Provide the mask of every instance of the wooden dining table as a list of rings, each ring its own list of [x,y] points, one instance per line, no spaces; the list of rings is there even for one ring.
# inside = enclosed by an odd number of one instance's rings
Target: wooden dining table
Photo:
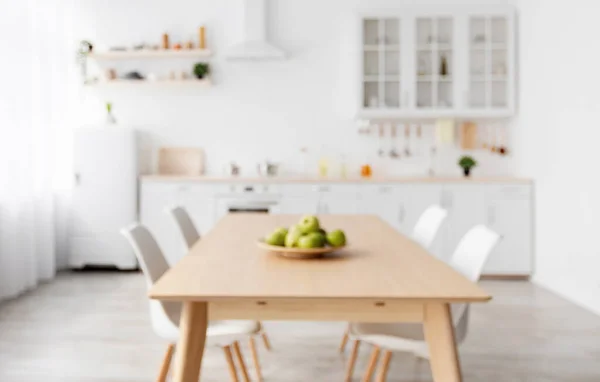
[[[211,231],[192,247],[189,254],[171,268],[148,292],[151,299],[182,302],[180,333],[175,362],[174,382],[195,382],[199,381],[208,321],[231,319],[422,323],[430,351],[432,374],[436,382],[462,382],[461,371],[450,310],[450,303],[476,303],[490,300],[491,296],[448,265],[432,256],[416,242],[398,232],[380,218],[370,215],[326,215],[318,217],[326,230],[344,229],[349,244],[343,249],[318,259],[290,259],[258,248],[256,241],[275,228],[295,224],[301,217],[293,215],[229,214],[219,221]]]

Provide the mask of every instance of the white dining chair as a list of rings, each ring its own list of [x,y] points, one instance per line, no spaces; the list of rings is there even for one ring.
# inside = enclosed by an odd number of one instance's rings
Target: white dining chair
[[[191,217],[185,208],[178,206],[169,207],[164,211],[172,216],[180,232],[185,244],[185,248],[189,251],[196,242],[201,238]],[[261,329],[261,335],[265,348],[270,351],[271,349],[271,344],[266,333]],[[260,323],[261,327],[262,328],[262,323]]]
[[[447,210],[435,204],[430,206],[422,213],[414,227],[411,235],[412,239],[419,243],[423,248],[429,249],[436,237],[443,223],[448,215]],[[344,352],[348,341],[350,338],[350,329],[348,328],[345,332],[339,347],[339,352]]]
[[[250,347],[254,364],[259,381],[263,380],[255,343],[253,336],[261,333],[261,326],[259,322],[247,320],[226,320],[224,321],[210,321],[207,330],[207,344],[221,346],[224,352],[232,381],[238,382],[237,370],[233,358],[234,353],[245,382],[250,381],[239,343],[243,339],[249,339]],[[144,274],[148,289],[168,270],[169,266],[159,246],[150,231],[141,224],[135,224],[120,231],[127,238],[133,249]],[[171,361],[179,335],[179,322],[181,310],[181,304],[177,302],[170,302],[154,300],[150,300],[150,316],[153,329],[158,336],[168,341],[168,346],[162,363],[157,381],[165,382],[170,368]]]
[[[421,215],[414,226],[411,237],[425,248],[429,249],[437,235],[443,223],[448,215],[448,211],[438,205],[430,205]]]
[[[166,211],[174,220],[180,232],[185,244],[185,248],[189,249],[200,239],[200,235],[196,227],[186,209],[177,205],[172,207],[168,207]]]
[[[363,378],[363,382],[370,381],[376,367],[380,351],[384,350],[384,354],[377,381],[381,382],[385,381],[391,357],[393,351],[404,352],[410,352],[421,358],[429,359],[429,349],[424,335],[422,323],[408,324],[355,323],[350,325],[350,333],[356,340],[347,366],[346,377],[347,382],[352,378],[353,370],[357,355],[359,341],[364,341],[374,346],[367,369]],[[501,238],[499,234],[483,225],[477,225],[469,230],[460,241],[450,261],[450,265],[457,271],[473,282],[478,281],[486,261]],[[460,344],[466,339],[469,317],[469,304],[452,304],[451,311],[453,321],[456,343]]]

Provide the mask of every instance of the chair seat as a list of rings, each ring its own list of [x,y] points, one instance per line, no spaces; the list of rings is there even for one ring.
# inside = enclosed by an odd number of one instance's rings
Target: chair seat
[[[258,321],[246,320],[223,320],[221,321],[210,321],[207,332],[207,337],[233,336],[238,335],[246,335],[260,333],[261,327]]]
[[[424,341],[425,339],[423,329],[423,325],[419,323],[394,323],[390,324],[374,323],[356,323],[351,325],[351,334],[361,336],[381,336],[398,337],[398,338],[416,341]]]

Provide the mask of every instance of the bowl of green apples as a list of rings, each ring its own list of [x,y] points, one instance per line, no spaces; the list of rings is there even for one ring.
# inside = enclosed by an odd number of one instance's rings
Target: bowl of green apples
[[[326,231],[321,225],[317,217],[312,215],[307,215],[302,217],[298,223],[289,227],[281,227],[277,228],[257,241],[258,247],[267,251],[272,252],[284,257],[306,259],[322,257],[326,254],[345,248],[347,240],[344,231],[337,229],[330,231]]]

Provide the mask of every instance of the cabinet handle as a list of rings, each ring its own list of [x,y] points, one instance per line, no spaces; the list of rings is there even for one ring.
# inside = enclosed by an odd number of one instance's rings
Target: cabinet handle
[[[74,176],[74,182],[76,186],[79,186],[81,182],[81,174],[79,173],[75,173]]]

